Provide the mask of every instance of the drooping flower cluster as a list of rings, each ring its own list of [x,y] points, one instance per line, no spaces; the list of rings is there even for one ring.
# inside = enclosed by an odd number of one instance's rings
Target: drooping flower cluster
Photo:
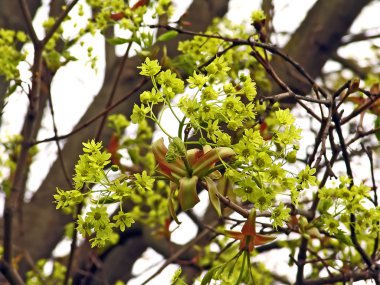
[[[102,150],[102,143],[92,140],[83,144],[83,150],[84,154],[80,156],[75,168],[74,183],[74,189],[67,191],[57,188],[57,194],[54,195],[57,209],[61,208],[69,212],[73,211],[73,207],[89,200],[94,204],[86,214],[79,215],[77,223],[77,230],[84,236],[89,236],[92,246],[103,246],[108,242],[114,239],[114,235],[113,228],[118,228],[122,231],[131,226],[134,222],[132,215],[123,211],[122,203],[127,199],[135,192],[139,192],[152,191],[154,179],[149,176],[146,171],[129,176],[123,174],[112,180],[109,177],[109,172],[106,167],[109,167],[111,154]],[[120,209],[117,214],[110,218],[105,205],[110,203],[120,203]],[[97,185],[100,189],[92,188],[92,185]]]

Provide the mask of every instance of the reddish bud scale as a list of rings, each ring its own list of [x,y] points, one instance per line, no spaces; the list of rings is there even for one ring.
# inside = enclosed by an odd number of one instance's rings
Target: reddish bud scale
[[[107,150],[111,155],[111,160],[112,164],[120,166],[120,157],[118,153],[116,152],[119,150],[120,144],[120,140],[118,136],[114,134],[112,134],[110,141],[108,145]]]
[[[184,26],[190,26],[193,24],[191,22],[187,21],[181,21],[181,25]]]
[[[115,21],[118,21],[125,17],[125,14],[122,12],[119,12],[115,13],[111,13],[110,18]]]
[[[273,135],[270,134],[268,126],[265,122],[264,122],[260,124],[260,130],[259,128],[260,134],[263,138],[264,140],[268,140],[272,139]]]
[[[131,7],[132,12],[133,11],[142,6],[146,6],[148,5],[150,1],[148,0],[139,0],[138,2]]]

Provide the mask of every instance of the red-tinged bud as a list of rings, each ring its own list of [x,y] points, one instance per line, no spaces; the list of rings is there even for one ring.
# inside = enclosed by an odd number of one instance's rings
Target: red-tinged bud
[[[322,236],[319,231],[316,227],[312,227],[306,231],[308,235],[312,238],[322,238]]]
[[[119,166],[120,166],[120,155],[117,153],[119,149],[120,145],[120,140],[118,136],[114,134],[111,137],[110,141],[107,148],[108,151],[111,155],[111,160],[112,164]]]
[[[220,171],[217,170],[213,171],[214,172],[208,174],[208,177],[212,179],[213,180],[218,180],[222,178],[223,177]]]
[[[256,219],[256,212],[253,208],[249,214],[248,218],[244,224],[241,231],[243,235],[249,235],[254,236],[256,233],[255,225]]]
[[[377,95],[379,95],[380,93],[380,88],[379,83],[376,83],[372,85],[370,89],[370,94],[374,96]]]
[[[182,21],[179,23],[183,26],[192,26],[192,23],[189,21]]]
[[[188,161],[190,165],[194,165],[202,156],[205,153],[202,150],[198,149],[190,149],[192,150],[188,150],[186,156]]]
[[[272,139],[273,136],[269,131],[268,125],[264,122],[263,121],[260,125],[259,132],[260,130],[260,135],[262,136],[264,140],[268,140]]]
[[[354,78],[350,81],[348,93],[349,91],[350,94],[355,92],[358,91],[360,83],[360,79],[356,77]]]
[[[185,177],[181,178],[179,181],[179,189],[178,196],[179,202],[183,211],[189,210],[190,209],[194,207],[200,200],[198,196],[196,186],[198,181],[198,177],[196,176],[192,176],[191,178]]]

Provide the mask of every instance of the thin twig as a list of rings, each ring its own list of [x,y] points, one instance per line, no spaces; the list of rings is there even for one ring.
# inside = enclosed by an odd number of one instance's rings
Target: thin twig
[[[13,266],[9,265],[8,263],[3,260],[3,261],[0,262],[0,270],[8,281],[13,285],[25,285],[25,284],[18,272],[14,270]]]
[[[308,239],[304,237],[301,238],[301,243],[299,247],[299,250],[297,258],[297,266],[296,283],[294,284],[300,285],[304,284],[304,267],[306,262],[308,245]]]
[[[71,187],[71,180],[66,168],[63,158],[62,150],[60,144],[58,140],[55,140],[55,141],[57,148],[57,153],[60,164],[66,181],[68,186]],[[49,101],[50,114],[52,119],[53,129],[55,137],[58,137],[58,132],[55,119],[55,114],[53,105],[52,98],[50,90],[48,90],[48,96],[49,94],[48,103]]]
[[[122,103],[139,90],[140,90],[147,81],[145,77],[137,86],[126,95],[115,102],[110,106],[81,125],[77,127],[67,134],[56,137],[52,137],[37,141],[33,142],[32,145],[48,142],[56,140],[60,140],[65,139],[71,136],[85,128],[93,123],[103,116],[103,115],[107,113]]]
[[[250,40],[252,39],[245,40],[234,38],[225,37],[217,35],[213,35],[191,31],[174,27],[167,25],[163,25],[158,24],[154,25],[148,25],[149,28],[160,28],[168,30],[172,30],[176,31],[181,34],[185,34],[190,35],[211,38],[218,39],[222,40],[226,42],[231,42],[235,45],[248,45],[252,47],[252,48],[259,47],[279,56],[292,65],[301,75],[305,77],[312,87],[314,89],[319,91],[326,98],[328,98],[327,92],[320,87],[315,81],[303,68],[303,67],[288,55],[283,52],[277,47],[273,45],[254,41]]]
[[[129,52],[132,45],[132,41],[128,46],[118,70],[115,81],[113,85],[105,108],[106,112],[103,112],[100,123],[95,139],[99,140],[109,111],[108,111],[111,106],[120,80],[127,60],[129,57]],[[73,234],[68,262],[66,267],[66,271],[65,276],[64,285],[68,284],[70,276],[76,250],[77,246],[78,233],[75,227]],[[76,221],[81,212],[83,207],[83,202],[79,206],[78,204],[76,215],[74,220]]]
[[[370,148],[366,148],[362,143],[362,147],[367,155],[370,163],[370,168],[372,184],[372,190],[374,194],[374,198],[372,201],[375,207],[379,206],[378,205],[378,200],[377,189],[374,172],[374,167],[372,150]],[[379,243],[379,234],[377,233],[376,237],[374,242],[373,249],[371,256],[372,260],[374,260],[375,262],[376,254],[378,249]],[[379,224],[379,222],[376,223]]]
[[[64,20],[69,13],[78,2],[80,0],[73,0],[63,11],[61,14],[50,29],[47,32],[45,36],[41,42],[42,46],[45,46],[57,30]],[[22,0],[20,1],[24,1],[26,0]]]
[[[313,250],[309,248],[308,251],[318,259],[318,261],[322,263],[329,275],[331,277],[333,276],[329,268],[330,266],[331,265],[327,264],[326,259],[324,259],[318,255],[318,253]],[[332,259],[335,261],[335,258]]]
[[[376,98],[372,98],[371,96],[371,100],[369,100],[355,109],[350,114],[345,117],[341,119],[341,124],[343,125],[350,121],[353,118],[359,115],[365,111],[366,110],[371,108],[371,106],[376,104],[377,103],[376,101],[380,99],[380,94],[379,94],[375,96],[372,96]]]
[[[30,37],[34,46],[35,47],[41,44],[38,38],[35,30],[33,26],[32,19],[26,0],[19,0],[19,2],[24,18],[29,34]]]
[[[338,135],[339,142],[341,147],[342,155],[345,163],[347,175],[351,180],[349,188],[353,187],[353,175],[349,156],[344,138],[341,127],[341,122],[339,117],[337,113],[335,108],[332,118],[334,122],[336,131]],[[356,218],[354,214],[350,214],[350,230],[351,234],[350,236],[355,248],[359,253],[363,260],[367,265],[372,270],[372,262],[370,258],[358,242],[355,230],[356,222]]]
[[[352,282],[361,280],[365,280],[374,278],[374,273],[370,272],[366,271],[368,272],[351,272],[343,274],[335,275],[331,277],[326,277],[320,278],[313,280],[305,280],[303,284],[306,285],[316,285],[331,284],[335,284],[339,282],[343,282],[344,285],[347,282]]]
[[[319,122],[321,123],[322,121],[322,119],[309,107],[303,102],[299,100],[297,101],[299,105],[305,109],[309,114]]]
[[[322,144],[320,154],[315,162],[315,163],[314,167],[318,169],[320,161],[321,161],[322,157],[322,156],[326,154],[326,142],[330,126],[331,126],[332,114],[332,105],[330,105],[329,110],[328,116],[327,116],[325,124],[323,127],[323,132],[322,129],[322,125],[321,128],[322,133],[321,131],[320,141],[317,141],[316,139],[315,144],[317,146],[319,142]],[[309,162],[310,166],[313,160],[311,159],[310,158]],[[328,163],[327,159],[326,162],[327,163]],[[317,148],[316,146],[315,151]]]
[[[356,134],[353,138],[348,141],[346,145],[348,146],[360,139],[370,135],[373,134],[380,133],[380,127],[376,127],[378,128],[375,128],[365,132],[359,131]]]
[[[111,93],[109,94],[109,98],[106,105],[106,111],[112,104],[112,102],[115,96],[117,88],[119,84],[119,82],[123,73],[124,68],[128,58],[129,58],[129,54],[132,44],[132,42],[130,42],[123,57],[123,58],[118,70],[115,81],[112,87]],[[101,134],[104,127],[105,122],[107,118],[108,112],[105,112],[102,116],[101,120],[95,139],[97,142],[100,138]]]
[[[157,271],[144,281],[141,285],[145,285],[157,276],[169,265],[192,247],[199,241],[207,235],[211,231],[207,228],[206,227],[203,231],[190,242],[175,253],[167,259],[164,263]]]
[[[74,260],[78,237],[78,231],[76,226],[74,225],[71,243],[69,257],[66,266],[65,276],[64,280],[63,285],[67,285],[69,284],[71,272]],[[74,215],[73,221],[75,222],[80,214],[84,205],[83,202],[76,207],[75,217]],[[82,192],[84,189],[83,187]]]

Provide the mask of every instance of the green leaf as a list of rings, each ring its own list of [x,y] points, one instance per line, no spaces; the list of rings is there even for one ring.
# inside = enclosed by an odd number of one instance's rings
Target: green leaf
[[[73,237],[74,227],[75,229],[75,224],[72,222],[68,223],[64,228],[65,232],[64,233],[65,237],[72,239],[71,238]]]
[[[321,199],[319,204],[318,206],[318,210],[322,213],[320,214],[327,213],[328,209],[333,206],[334,202],[332,199]]]
[[[249,255],[248,257],[247,254],[249,253],[246,251],[244,251],[243,258],[244,259],[242,263],[242,267],[240,269],[239,275],[237,279],[236,280],[235,285],[238,285],[242,283],[241,281],[242,281],[244,273],[246,272],[245,269],[246,261],[245,263],[246,256],[247,256],[248,260],[248,264],[250,267]]]
[[[341,242],[349,246],[352,246],[353,245],[352,241],[348,235],[343,231],[339,229],[338,230],[337,234],[335,234],[335,237]]]
[[[218,266],[211,268],[205,275],[202,280],[201,283],[201,285],[206,285],[210,283],[213,278],[214,274],[221,268],[221,266]]]
[[[180,282],[180,276],[182,273],[182,269],[180,266],[175,272],[172,277],[171,282],[170,280],[170,285],[174,285],[178,283],[179,280]]]
[[[205,179],[207,185],[210,201],[212,205],[216,211],[219,217],[223,216],[222,215],[220,202],[218,196],[217,198],[217,193],[218,191],[216,186],[213,180],[208,177],[203,178]]]
[[[173,30],[169,31],[161,35],[157,38],[157,41],[163,42],[164,41],[168,41],[174,38],[178,35],[178,32]]]
[[[18,86],[20,86],[20,84],[15,84],[11,85],[8,89],[6,94],[5,97],[8,97],[9,96],[15,92]]]
[[[197,66],[195,63],[196,62],[192,55],[190,54],[181,54],[171,59],[171,63],[174,68],[181,69],[183,70],[189,75],[193,74],[194,70],[196,70]]]
[[[11,190],[11,186],[9,180],[4,180],[0,186],[2,186],[2,191],[5,193],[6,197],[9,197]]]
[[[182,223],[179,221],[174,208],[173,201],[171,197],[169,197],[168,200],[168,205],[170,214],[173,219],[178,225]]]
[[[177,187],[175,183],[171,182],[170,183],[170,188],[171,188],[168,199],[168,206],[170,214],[173,219],[178,225],[182,223],[179,221],[174,208],[173,199],[174,193]]]
[[[178,199],[182,209],[184,211],[188,210],[192,208],[200,201],[197,193],[197,189],[196,186],[198,181],[198,177],[194,175],[195,176],[189,177],[182,177],[179,181],[179,188]]]
[[[119,45],[127,43],[129,43],[133,40],[119,37],[115,37],[113,38],[106,39],[108,40],[106,41],[112,45]]]
[[[67,51],[63,51],[61,55],[67,60],[70,61],[76,61],[79,59],[77,58],[72,55],[71,54],[71,53]]]
[[[108,204],[112,204],[120,201],[119,199],[115,199],[111,197],[104,197],[99,199],[93,200],[92,199],[92,203],[98,203],[102,205]]]

